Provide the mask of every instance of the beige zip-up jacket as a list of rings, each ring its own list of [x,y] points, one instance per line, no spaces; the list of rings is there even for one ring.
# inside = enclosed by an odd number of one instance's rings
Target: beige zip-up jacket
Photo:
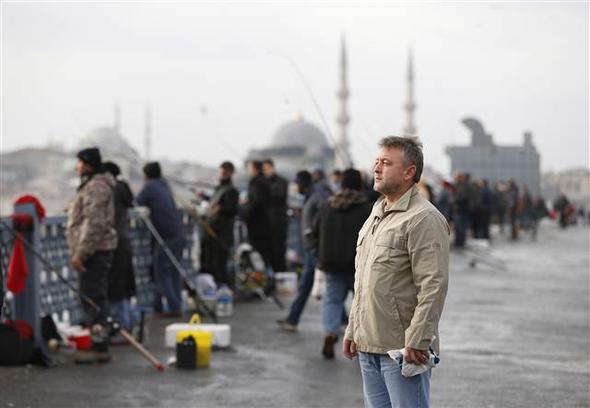
[[[378,200],[359,233],[356,249],[354,295],[345,338],[355,342],[358,351],[381,354],[408,346],[416,349],[425,350],[433,343],[435,350],[439,351],[438,325],[447,291],[449,262],[449,241],[450,229],[445,219],[433,205],[419,194],[418,189],[414,184],[396,203],[386,209],[386,199]]]

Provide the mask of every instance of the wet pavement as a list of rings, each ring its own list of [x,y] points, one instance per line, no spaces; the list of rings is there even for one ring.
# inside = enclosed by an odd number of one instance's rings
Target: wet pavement
[[[564,231],[552,225],[544,225],[536,244],[526,237],[514,245],[500,237],[493,243],[492,257],[469,251],[452,254],[450,287],[441,325],[442,362],[433,372],[431,405],[441,407],[590,407],[590,347],[589,228],[577,227]],[[321,356],[322,334],[319,302],[311,299],[297,333],[280,332],[274,322],[286,314],[273,304],[258,302],[236,304],[234,317],[223,320],[232,324],[232,350],[214,352],[210,369],[187,371],[169,368],[162,373],[157,372],[128,346],[113,347],[114,361],[108,365],[76,366],[65,352],[57,354],[58,366],[51,369],[32,367],[0,368],[0,407],[362,407],[362,389],[358,363],[348,361],[339,353],[334,361],[325,361]],[[164,361],[174,351],[163,347],[164,328],[172,319],[150,320],[150,331],[146,346]],[[473,259],[479,260],[475,267],[470,266]],[[499,268],[504,261],[507,266],[506,270]]]

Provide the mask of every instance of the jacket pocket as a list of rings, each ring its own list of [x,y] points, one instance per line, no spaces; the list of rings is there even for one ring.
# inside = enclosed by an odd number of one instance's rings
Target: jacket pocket
[[[397,260],[404,256],[407,252],[407,239],[402,234],[396,233],[393,231],[386,231],[377,238],[375,245],[374,263],[380,263],[395,264]]]

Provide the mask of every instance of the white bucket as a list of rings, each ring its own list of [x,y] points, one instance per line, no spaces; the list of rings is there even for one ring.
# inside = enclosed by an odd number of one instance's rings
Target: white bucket
[[[295,293],[297,289],[297,281],[298,277],[296,272],[279,272],[275,274],[276,286],[277,292],[284,295],[290,295]]]

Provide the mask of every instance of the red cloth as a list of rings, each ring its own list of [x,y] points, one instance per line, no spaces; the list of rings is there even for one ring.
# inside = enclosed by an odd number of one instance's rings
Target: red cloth
[[[7,276],[7,287],[12,293],[17,294],[21,292],[25,288],[28,272],[27,264],[26,260],[22,234],[18,232],[18,237],[15,241],[9,264]]]
[[[32,195],[25,195],[20,197],[15,201],[14,205],[21,204],[31,203],[35,206],[36,212],[38,216],[40,221],[41,221],[45,218],[46,214],[46,212],[43,206],[38,198]]]

